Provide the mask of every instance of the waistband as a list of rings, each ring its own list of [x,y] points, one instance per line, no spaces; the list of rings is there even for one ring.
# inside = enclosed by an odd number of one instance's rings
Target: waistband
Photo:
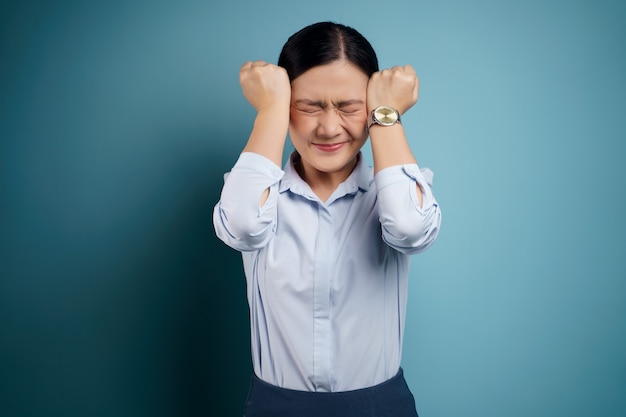
[[[401,367],[397,374],[390,379],[374,386],[355,390],[335,392],[313,392],[296,390],[274,386],[253,375],[245,407],[245,417],[353,417],[417,417],[414,398],[407,384]]]

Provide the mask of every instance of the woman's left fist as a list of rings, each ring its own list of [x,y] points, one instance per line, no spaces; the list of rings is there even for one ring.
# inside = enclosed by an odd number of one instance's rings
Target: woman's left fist
[[[384,105],[394,107],[401,115],[416,103],[418,98],[419,80],[413,67],[409,65],[397,66],[374,73],[369,80],[367,90],[367,104],[368,112],[379,106]]]

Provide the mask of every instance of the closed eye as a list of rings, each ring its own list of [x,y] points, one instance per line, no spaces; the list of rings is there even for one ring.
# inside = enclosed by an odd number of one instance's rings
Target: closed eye
[[[342,101],[337,103],[337,107],[342,113],[349,114],[355,114],[364,111],[365,105],[364,101],[358,100],[348,100],[346,101]]]
[[[304,100],[297,100],[294,104],[295,109],[306,114],[315,114],[328,108],[327,104],[322,102],[303,99]],[[335,109],[343,114],[349,115],[362,113],[365,109],[365,105],[364,101],[358,100],[348,100],[336,103]]]
[[[298,110],[304,113],[311,114],[321,111],[321,108],[317,107],[297,107]]]
[[[346,107],[342,107],[339,109],[342,113],[351,114],[359,113],[362,109],[362,106],[350,106]]]
[[[313,114],[322,110],[323,108],[322,104],[318,102],[314,101],[306,100],[298,100],[294,103],[294,107],[299,111],[308,114]]]

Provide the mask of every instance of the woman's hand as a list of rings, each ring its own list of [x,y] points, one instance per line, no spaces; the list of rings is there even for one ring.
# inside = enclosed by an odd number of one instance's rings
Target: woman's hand
[[[240,70],[240,82],[244,96],[258,112],[263,109],[277,106],[282,107],[288,110],[291,98],[291,85],[286,71],[284,68],[262,61],[251,62],[244,63]]]
[[[367,90],[367,102],[368,112],[381,105],[390,106],[398,110],[401,115],[416,103],[418,98],[419,80],[413,67],[409,65],[402,66],[404,67],[397,66],[374,73],[370,78]]]

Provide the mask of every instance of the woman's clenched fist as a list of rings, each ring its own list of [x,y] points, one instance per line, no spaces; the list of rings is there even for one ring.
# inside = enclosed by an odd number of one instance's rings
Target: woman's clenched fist
[[[370,78],[367,90],[367,102],[368,110],[370,111],[379,106],[383,105],[390,106],[398,110],[402,114],[415,104],[418,98],[419,80],[413,67],[409,65],[401,66],[397,66],[374,73]]]
[[[240,70],[240,82],[244,96],[257,111],[270,107],[279,106],[289,108],[291,96],[291,88],[289,79],[285,69],[263,61],[249,62],[244,63]]]

